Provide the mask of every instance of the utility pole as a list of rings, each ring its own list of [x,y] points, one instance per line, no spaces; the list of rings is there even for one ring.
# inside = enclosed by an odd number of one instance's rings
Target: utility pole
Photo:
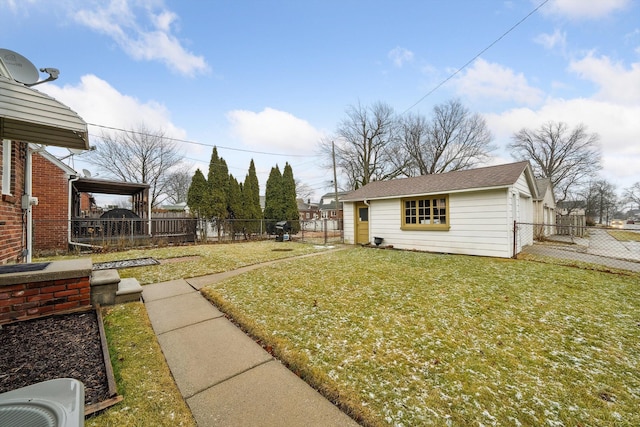
[[[337,175],[336,169],[335,150],[335,144],[333,140],[332,142],[332,153],[333,165],[334,185],[335,199],[336,215],[338,222],[338,227],[341,232],[341,236],[342,234],[342,228],[340,225],[340,219],[338,199]]]

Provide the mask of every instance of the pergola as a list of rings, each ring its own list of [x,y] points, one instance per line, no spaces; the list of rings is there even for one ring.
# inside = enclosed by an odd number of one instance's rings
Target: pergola
[[[80,203],[80,199],[81,193],[92,193],[130,196],[132,199],[132,211],[139,217],[143,219],[147,219],[151,218],[151,207],[149,201],[149,184],[145,184],[113,181],[82,177],[71,180],[71,211],[73,217],[80,217],[81,210]]]

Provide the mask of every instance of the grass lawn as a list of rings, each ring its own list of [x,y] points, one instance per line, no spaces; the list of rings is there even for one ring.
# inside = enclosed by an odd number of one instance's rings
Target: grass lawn
[[[317,252],[323,250],[312,245],[277,242],[270,240],[245,243],[176,246],[148,249],[135,249],[119,252],[113,252],[38,258],[38,262],[49,260],[74,259],[81,257],[90,257],[94,263],[151,257],[160,261],[181,258],[192,258],[185,261],[142,267],[129,268],[117,270],[121,278],[134,277],[143,285],[183,278],[195,277],[232,270],[245,266],[277,259]]]
[[[627,241],[640,242],[640,232],[629,231],[617,230],[607,230],[610,235],[619,241]]]
[[[123,401],[98,415],[86,420],[85,425],[89,427],[150,426],[196,426],[191,413],[177,388],[156,339],[143,304],[138,302],[103,308],[104,324],[113,368],[119,394],[123,396]]]
[[[355,248],[322,256],[285,262],[251,272],[205,288],[206,295],[272,349],[298,373],[368,425],[640,425],[640,275],[611,273],[526,261]]]

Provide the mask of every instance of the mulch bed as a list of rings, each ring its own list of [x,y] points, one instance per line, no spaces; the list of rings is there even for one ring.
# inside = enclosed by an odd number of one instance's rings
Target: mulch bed
[[[85,405],[96,408],[102,408],[101,402],[109,400],[113,401],[114,393],[110,392],[108,373],[112,367],[105,367],[99,322],[101,320],[94,310],[65,314],[61,314],[3,325],[0,330],[0,393],[6,392],[43,381],[58,378],[73,378],[81,381],[85,388]]]

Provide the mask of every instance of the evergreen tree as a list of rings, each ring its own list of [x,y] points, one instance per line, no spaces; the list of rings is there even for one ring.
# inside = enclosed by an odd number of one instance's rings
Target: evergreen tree
[[[284,210],[282,204],[282,176],[278,166],[272,168],[266,184],[264,217],[266,224],[266,229],[269,234],[275,234],[275,223],[284,219]]]
[[[192,178],[188,191],[187,198],[187,203],[192,214],[198,218],[198,226],[202,231],[201,238],[205,240],[207,236],[206,232],[207,230],[206,223],[209,216],[210,198],[210,194],[207,182],[202,172],[198,168]]]
[[[283,219],[288,220],[291,226],[291,233],[296,234],[300,231],[300,225],[299,214],[296,196],[296,186],[292,168],[287,162],[283,171],[282,180],[282,195]]]
[[[227,165],[223,158],[219,157],[217,152],[217,148],[214,146],[209,166],[208,181],[211,197],[210,216],[216,224],[218,233],[218,239],[220,239],[221,229],[224,220],[227,216],[227,197],[229,185],[229,177]]]
[[[260,222],[262,219],[262,209],[260,205],[259,184],[253,159],[251,159],[249,170],[244,182],[243,191],[243,208],[244,216],[247,221],[245,225],[246,232],[251,233],[257,233],[261,231]]]
[[[242,198],[242,188],[233,175],[229,175],[229,183],[227,197],[227,215],[230,221],[229,226],[229,231],[231,235],[234,241],[237,233],[242,232],[243,228],[244,216]]]

